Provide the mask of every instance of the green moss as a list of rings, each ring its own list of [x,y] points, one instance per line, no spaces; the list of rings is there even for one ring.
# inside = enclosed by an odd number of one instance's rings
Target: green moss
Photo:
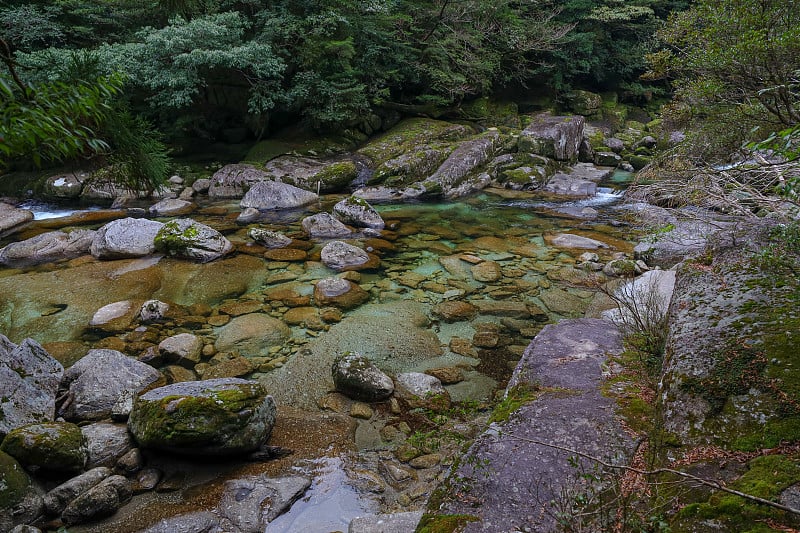
[[[727,340],[725,345],[713,356],[715,363],[708,376],[704,377],[687,377],[681,385],[682,389],[705,399],[711,407],[713,412],[719,413],[731,396],[744,394],[754,387],[763,389],[767,387],[763,373],[767,363],[764,352],[751,344],[737,339]]]
[[[322,186],[327,190],[336,189],[341,189],[349,185],[357,176],[357,169],[355,163],[351,161],[341,161],[329,165],[325,167],[312,178],[309,180],[312,184],[317,181],[322,182]]]
[[[74,424],[62,422],[51,422],[53,423],[33,424],[13,429],[3,440],[0,450],[14,457],[24,465],[40,467],[47,470],[62,471],[80,471],[84,466],[87,459],[86,441],[79,427]]]
[[[453,533],[462,530],[468,523],[479,521],[478,517],[472,515],[458,514],[449,514],[439,515],[426,513],[423,516],[414,533]]]
[[[173,220],[166,223],[159,231],[154,239],[154,245],[157,250],[172,254],[180,253],[191,247],[195,246],[199,233],[197,226],[192,225],[183,230],[181,230],[177,221]]]
[[[509,389],[504,399],[496,406],[491,415],[489,421],[490,423],[495,422],[501,423],[507,421],[513,412],[517,411],[521,406],[538,398],[542,394],[539,388],[526,383],[521,383]]]
[[[764,531],[777,531],[770,528],[763,529],[763,521],[769,519],[774,520],[779,523],[783,522],[787,517],[785,512],[724,492],[716,492],[711,495],[706,502],[690,504],[684,507],[677,515],[678,520],[687,519],[718,520],[725,524],[726,530],[743,532]],[[747,471],[738,479],[727,486],[732,489],[768,500],[775,500],[783,490],[800,481],[800,466],[796,460],[780,455],[757,457],[749,462]]]
[[[20,464],[12,457],[4,452],[0,451],[0,510],[11,510],[23,499],[28,492],[31,484],[31,480]]]
[[[156,401],[139,401],[132,417],[137,427],[137,437],[142,445],[154,444],[178,447],[190,445],[221,444],[215,441],[219,436],[232,433],[249,423],[250,418],[238,414],[256,408],[261,399],[260,386],[247,384],[215,392],[207,396],[168,396]]]
[[[370,158],[377,166],[401,154],[411,151],[416,147],[428,144],[434,141],[452,141],[461,139],[471,134],[471,130],[463,126],[441,121],[422,118],[411,118],[403,121],[386,133],[370,142],[359,150],[360,153]]]
[[[649,164],[652,158],[646,156],[638,155],[631,155],[628,159],[629,163],[633,166],[635,170],[640,170]]]

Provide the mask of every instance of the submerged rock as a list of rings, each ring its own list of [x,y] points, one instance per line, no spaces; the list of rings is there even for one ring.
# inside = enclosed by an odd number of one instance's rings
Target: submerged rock
[[[266,314],[260,313],[250,313],[234,318],[219,330],[215,344],[216,350],[220,352],[237,351],[242,355],[252,357],[261,356],[269,352],[270,348],[283,344],[291,336],[291,330],[281,321]]]
[[[332,377],[337,390],[351,398],[362,401],[379,401],[384,400],[391,396],[394,391],[394,385],[390,377],[385,374],[366,357],[358,353],[347,352],[335,360],[332,369]]]
[[[204,263],[220,258],[232,251],[233,245],[220,233],[207,225],[199,223],[191,219],[178,219],[165,223],[154,238],[155,248],[170,255],[194,260]]]
[[[54,417],[56,393],[64,372],[63,366],[53,358],[37,343],[31,339],[26,339],[19,345],[13,344],[6,336],[0,335],[0,438],[17,427],[28,424],[52,421]]]
[[[269,523],[288,510],[295,501],[300,498],[311,485],[311,479],[299,476],[272,478],[265,475],[231,480],[227,481],[218,509],[221,515],[228,519],[243,533],[260,533],[264,531]]]
[[[57,261],[63,259],[71,259],[88,253],[95,236],[95,232],[90,230],[75,230],[68,233],[58,231],[44,233],[30,239],[9,244],[0,251],[0,264],[13,268],[19,268]]]
[[[324,278],[315,284],[314,295],[314,302],[318,307],[331,306],[337,307],[343,309],[350,309],[358,306],[369,300],[369,293],[363,290],[359,285],[340,278]]]
[[[610,248],[607,244],[597,240],[572,234],[560,233],[549,239],[551,244],[554,246],[563,248],[586,249],[591,249]]]
[[[138,397],[129,419],[128,426],[139,446],[190,455],[231,455],[257,450],[268,438],[275,422],[276,410],[275,403],[258,382],[234,378],[223,378],[211,380],[177,383],[154,389]]]

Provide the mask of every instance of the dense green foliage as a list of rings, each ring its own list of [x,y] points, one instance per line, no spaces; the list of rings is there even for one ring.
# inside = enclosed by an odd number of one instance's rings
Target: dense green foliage
[[[733,0],[700,0],[689,10],[674,14],[660,35],[669,47],[649,57],[652,67],[651,77],[671,77],[675,88],[675,101],[666,114],[669,123],[677,127],[685,128],[689,137],[685,145],[692,154],[709,157],[727,156],[746,143],[771,137],[773,133],[797,125],[800,121],[800,14],[793,0],[764,0],[757,2],[741,2]]]
[[[585,83],[605,89],[625,88],[639,94],[644,91],[635,79],[643,69],[643,53],[660,21],[672,7],[681,7],[683,2],[668,0],[572,0],[566,1],[458,0],[392,1],[286,0],[266,3],[249,0],[180,0],[136,2],[129,0],[16,0],[0,12],[0,29],[16,51],[15,58],[26,81],[70,81],[75,77],[63,67],[80,61],[89,50],[96,59],[94,77],[120,72],[127,77],[126,94],[138,112],[144,112],[167,133],[216,136],[225,128],[247,126],[255,135],[300,116],[315,128],[359,127],[368,132],[376,123],[374,116],[394,112],[431,113],[507,87],[520,88],[533,83],[560,91]]]

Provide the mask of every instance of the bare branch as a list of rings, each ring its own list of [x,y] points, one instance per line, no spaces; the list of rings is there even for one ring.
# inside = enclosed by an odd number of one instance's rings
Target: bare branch
[[[597,457],[574,449],[538,440],[518,436],[511,434],[504,434],[509,438],[520,441],[540,445],[546,447],[563,451],[589,460],[605,468],[630,472],[644,476],[653,476],[663,474],[671,474],[717,490],[741,497],[748,500],[775,508],[796,515],[800,515],[800,509],[798,509],[726,487],[717,481],[703,478],[684,472],[668,468],[661,468],[650,470],[646,470],[628,466],[612,464]]]

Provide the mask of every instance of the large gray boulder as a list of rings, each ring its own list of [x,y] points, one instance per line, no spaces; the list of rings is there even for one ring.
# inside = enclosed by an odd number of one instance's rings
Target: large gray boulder
[[[62,385],[68,391],[70,400],[61,408],[60,413],[64,418],[72,420],[97,420],[109,417],[120,399],[135,394],[157,382],[162,376],[156,369],[114,350],[104,349],[95,349],[90,351],[65,372]]]
[[[28,424],[52,421],[54,419],[56,394],[64,372],[63,366],[46,352],[40,345],[31,339],[26,339],[18,346],[14,344],[6,337],[0,334],[0,438],[17,427]]]
[[[518,142],[518,148],[520,152],[530,152],[561,161],[573,161],[577,159],[579,148],[584,136],[585,119],[581,116],[554,116],[547,114],[543,114],[535,116],[532,123],[521,132]]]
[[[597,464],[564,449],[573,450],[615,465],[627,465],[634,448],[633,440],[623,427],[615,410],[617,402],[602,391],[607,357],[623,352],[622,336],[617,327],[607,321],[594,319],[577,319],[546,326],[526,349],[512,376],[506,395],[517,407],[506,419],[493,423],[478,437],[453,471],[441,496],[440,505],[431,513],[437,515],[471,515],[476,520],[468,525],[466,531],[503,532],[519,530],[519,524],[527,525],[530,531],[545,532],[558,531],[558,514],[552,511],[551,501],[573,506],[571,491],[579,491],[576,495],[604,490],[602,484],[586,479],[585,472],[593,472]],[[538,393],[550,388],[570,391],[569,395]],[[462,496],[467,488],[471,499],[465,500]]]
[[[0,264],[13,268],[18,268],[53,262],[58,260],[75,258],[88,253],[95,236],[95,232],[90,230],[76,230],[66,233],[61,231],[47,232],[25,240],[9,244],[0,251]]]
[[[127,426],[141,447],[168,451],[191,455],[211,455],[216,456],[240,454],[256,450],[268,439],[275,421],[276,407],[272,398],[258,382],[234,378],[221,378],[211,380],[176,383],[148,391],[137,398]]]
[[[245,195],[240,204],[241,208],[255,208],[261,210],[296,209],[317,201],[319,197],[314,193],[282,182],[268,181],[263,181],[255,184]]]
[[[119,459],[136,446],[124,424],[116,424],[105,422],[97,422],[80,428],[87,445],[88,455],[86,468],[91,469],[99,467],[114,467]]]
[[[145,219],[125,218],[110,222],[99,229],[94,237],[90,249],[91,254],[95,257],[101,259],[114,259],[138,257],[150,255],[155,251],[154,239],[163,226],[161,222]]]
[[[394,385],[392,379],[384,373],[366,357],[358,353],[352,352],[348,352],[337,358],[332,367],[332,376],[336,389],[351,398],[362,401],[379,401],[384,400],[391,396],[394,391]]]
[[[243,533],[260,533],[266,530],[268,524],[290,508],[293,503],[300,498],[311,485],[311,479],[299,476],[273,478],[264,475],[226,481],[224,491],[218,509],[221,515],[230,520]]]
[[[342,270],[351,267],[357,267],[365,264],[371,260],[367,252],[355,246],[339,241],[332,241],[325,245],[321,252],[321,258],[323,263],[329,267],[338,270]]]
[[[0,236],[34,219],[33,213],[29,210],[16,208],[15,206],[5,203],[0,202]]]
[[[304,231],[311,237],[324,238],[332,238],[349,236],[353,231],[339,220],[328,213],[320,213],[315,215],[307,217],[301,223]]]
[[[173,220],[163,225],[154,238],[154,244],[156,249],[170,255],[193,260],[204,263],[220,258],[232,251],[234,245],[220,233],[206,225],[187,218]]]
[[[212,176],[208,189],[208,196],[215,199],[228,198],[242,198],[247,190],[256,183],[270,179],[270,175],[262,170],[248,164],[230,164],[224,166]]]
[[[367,201],[355,196],[351,196],[335,204],[333,211],[334,216],[346,224],[357,227],[362,227],[378,229],[383,229],[385,225],[384,221],[380,215]]]
[[[430,191],[431,187],[425,183],[434,183],[440,187],[443,194],[449,197],[463,196],[481,187],[463,187],[463,182],[469,177],[476,174],[476,170],[483,166],[493,158],[500,143],[500,134],[496,131],[490,131],[476,139],[465,141],[458,146],[434,173],[423,185]],[[483,186],[488,185],[488,180]]]

